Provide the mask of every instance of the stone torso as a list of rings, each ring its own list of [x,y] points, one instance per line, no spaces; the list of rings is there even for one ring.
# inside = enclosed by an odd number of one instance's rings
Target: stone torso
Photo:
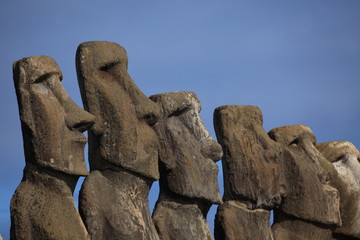
[[[89,233],[93,239],[132,240],[159,240],[150,216],[147,196],[151,185],[145,180],[132,174],[125,172],[116,172],[107,170],[103,172],[97,171],[92,171],[84,182],[80,194],[80,204],[79,209]]]
[[[89,240],[90,238],[76,208],[70,188],[62,181],[48,175],[35,172],[31,173],[27,173],[13,196],[11,203],[11,216],[12,220],[11,233],[11,239],[22,240],[40,239],[55,240],[70,240],[74,239],[85,240]]]
[[[158,201],[156,208],[153,215],[154,222],[159,234],[160,239],[165,240],[170,240],[174,239],[179,240],[191,240],[195,239],[208,240],[213,240],[213,238],[210,230],[208,224],[203,216],[201,211],[199,207],[195,204],[190,204],[178,203],[171,201]]]

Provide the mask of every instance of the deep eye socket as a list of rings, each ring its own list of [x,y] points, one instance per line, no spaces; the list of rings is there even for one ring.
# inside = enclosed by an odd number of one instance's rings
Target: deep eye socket
[[[55,75],[59,74],[59,73],[49,72],[51,73],[47,73],[41,76],[34,81],[32,82],[36,84],[41,83],[49,79]],[[62,76],[60,73],[59,78],[59,82],[60,81],[62,80]]]
[[[349,157],[345,154],[339,156],[333,161],[336,162],[340,162],[341,161],[346,162],[348,158]],[[360,158],[358,156],[358,162]]]
[[[299,142],[299,141],[300,140],[297,139],[293,140],[290,144],[289,142],[289,146],[292,146],[297,147]]]
[[[170,113],[168,117],[180,116],[181,115],[185,113],[191,109],[191,105],[184,105],[178,108],[174,111],[171,113]]]
[[[105,66],[100,67],[100,70],[105,72],[109,71],[115,66],[121,63],[120,61],[114,61],[116,62],[111,62],[104,65]]]

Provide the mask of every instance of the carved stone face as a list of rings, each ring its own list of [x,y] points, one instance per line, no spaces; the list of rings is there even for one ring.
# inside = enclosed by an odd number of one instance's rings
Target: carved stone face
[[[309,127],[302,125],[292,125],[273,129],[269,133],[270,137],[277,142],[282,144],[284,148],[284,157],[281,164],[281,169],[284,179],[286,190],[286,194],[282,200],[280,207],[281,211],[286,214],[301,219],[324,224],[335,224],[339,225],[341,222],[339,208],[339,192],[329,184],[335,176],[336,178],[336,172],[332,165],[323,157],[315,147],[316,139]]]
[[[94,122],[94,117],[82,109],[73,102],[68,95],[61,84],[62,74],[57,64],[52,58],[45,56],[34,56],[16,61],[13,66],[15,87],[17,94],[23,134],[26,162],[74,175],[87,175],[88,172],[86,166],[83,153],[86,142],[86,137],[81,133],[90,127]]]
[[[79,84],[85,108],[96,117],[95,125],[89,133],[89,156],[90,166],[92,170],[110,167],[109,163],[113,166],[118,166],[152,179],[159,179],[158,164],[158,141],[155,133],[151,126],[156,123],[159,113],[158,107],[140,91],[128,74],[127,69],[127,65],[128,61],[125,49],[116,43],[108,42],[87,42],[82,44],[78,47],[76,60]]]
[[[352,143],[344,141],[337,141],[335,142],[330,142],[317,144],[316,146],[326,159],[331,162],[337,171],[338,177],[332,184],[340,193],[340,205],[342,222],[342,226],[337,228],[336,232],[350,236],[360,238],[360,165],[359,161],[360,157],[360,153]]]
[[[263,128],[263,121],[261,112],[259,108],[254,106],[247,106],[229,105],[216,108],[214,114],[214,123],[217,137],[224,150],[224,156],[222,161],[224,174],[224,200],[237,200],[249,202],[248,207],[253,208],[270,208],[280,203],[280,197],[279,158],[281,155],[281,150],[277,143],[271,140]]]
[[[203,123],[199,115],[201,106],[199,101],[195,94],[191,92],[172,92],[151,96],[150,98],[159,105],[162,110],[162,115],[155,127],[160,139],[160,167],[161,171],[164,176],[161,181],[161,185],[165,184],[168,189],[174,193],[187,197],[192,198],[204,199],[212,203],[217,203],[221,202],[221,196],[219,191],[217,178],[218,174],[218,168],[215,162],[219,160],[222,156],[222,151],[221,147],[210,135]]]

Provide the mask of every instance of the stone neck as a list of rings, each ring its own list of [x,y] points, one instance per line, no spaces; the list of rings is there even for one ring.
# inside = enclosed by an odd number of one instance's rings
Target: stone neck
[[[180,205],[192,206],[196,208],[200,209],[204,217],[206,218],[208,212],[212,204],[205,200],[204,200],[197,198],[190,198],[180,195],[174,193],[170,191],[167,191],[163,189],[160,189],[159,199],[158,200],[156,204],[161,203],[171,202],[176,203]]]
[[[39,187],[43,187],[51,191],[61,195],[68,195],[72,196],[77,182],[79,177],[77,176],[64,174],[64,173],[53,171],[49,169],[45,169],[28,163],[24,169],[24,173],[22,181],[25,181],[33,183]]]
[[[311,239],[313,240],[332,239],[332,231],[334,230],[334,226],[328,226],[316,223],[306,221],[288,216],[283,216],[279,217],[276,217],[275,221],[272,227],[272,229],[275,240],[285,239],[284,236],[287,236],[288,239],[299,240],[306,240]]]
[[[110,182],[116,186],[116,189],[130,195],[133,197],[145,199],[147,200],[148,194],[150,190],[151,184],[152,186],[152,181],[137,174],[133,174],[132,172],[121,169],[115,169],[117,170],[110,169],[106,169],[102,171],[100,171],[103,176],[107,178]]]

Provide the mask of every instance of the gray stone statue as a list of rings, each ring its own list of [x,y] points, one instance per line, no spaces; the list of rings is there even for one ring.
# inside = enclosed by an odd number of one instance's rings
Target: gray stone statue
[[[260,109],[254,106],[227,105],[216,108],[214,114],[214,124],[217,137],[224,150],[224,156],[222,162],[224,178],[224,203],[219,206],[215,220],[215,238],[221,240],[246,240],[250,239],[263,240],[272,240],[273,238],[270,226],[270,211],[280,203],[282,190],[281,186],[279,164],[282,153],[280,146],[269,137],[263,128],[263,118]]]
[[[11,240],[37,240],[90,239],[74,203],[73,192],[79,176],[86,176],[88,172],[85,164],[83,151],[86,143],[86,137],[81,133],[93,125],[94,117],[75,104],[67,94],[61,84],[62,74],[57,64],[52,58],[45,56],[34,56],[16,61],[13,66],[14,79],[18,102],[22,129],[26,163],[23,178],[11,201]]]
[[[115,42],[86,42],[79,45],[76,56],[76,62],[79,84],[84,105],[86,110],[95,115],[95,124],[89,132],[89,160],[91,172],[84,182],[80,192],[79,210],[92,239],[158,240],[158,236],[150,215],[149,205],[147,197],[151,186],[154,181],[159,179],[158,162],[158,138],[151,126],[155,124],[159,115],[159,108],[141,92],[130,77],[127,71],[128,59],[125,49]]]
[[[153,215],[153,217],[160,239],[165,240],[175,239],[178,240],[191,240],[195,239],[208,240],[213,239],[212,235],[206,220],[206,216],[209,209],[212,204],[219,204],[221,201],[221,196],[219,191],[217,178],[218,174],[218,168],[215,162],[221,158],[222,154],[221,146],[212,138],[206,129],[199,115],[200,109],[200,102],[194,93],[190,92],[173,92],[155,95],[150,97],[160,108],[162,113],[155,128],[160,140],[160,149],[159,154],[160,164],[160,194]]]
[[[272,227],[273,235],[276,240],[306,240],[310,239],[315,240],[326,240],[331,239],[332,228],[341,225],[341,221],[339,207],[340,200],[339,193],[335,188],[330,185],[331,180],[336,179],[337,174],[334,168],[315,147],[316,139],[309,127],[302,125],[292,125],[273,129],[269,132],[269,136],[275,141],[281,144],[286,151],[283,152],[284,156],[281,163],[281,171],[284,179],[286,192],[282,199],[279,209],[274,211],[274,223]]]
[[[339,177],[335,179],[330,183],[340,192],[340,210],[342,222],[341,226],[336,228],[333,234],[333,238],[337,240],[345,240],[360,239],[360,165],[359,161],[360,157],[360,153],[352,143],[345,141],[337,141],[322,143],[316,145],[317,148],[329,162],[331,162],[337,171]]]

